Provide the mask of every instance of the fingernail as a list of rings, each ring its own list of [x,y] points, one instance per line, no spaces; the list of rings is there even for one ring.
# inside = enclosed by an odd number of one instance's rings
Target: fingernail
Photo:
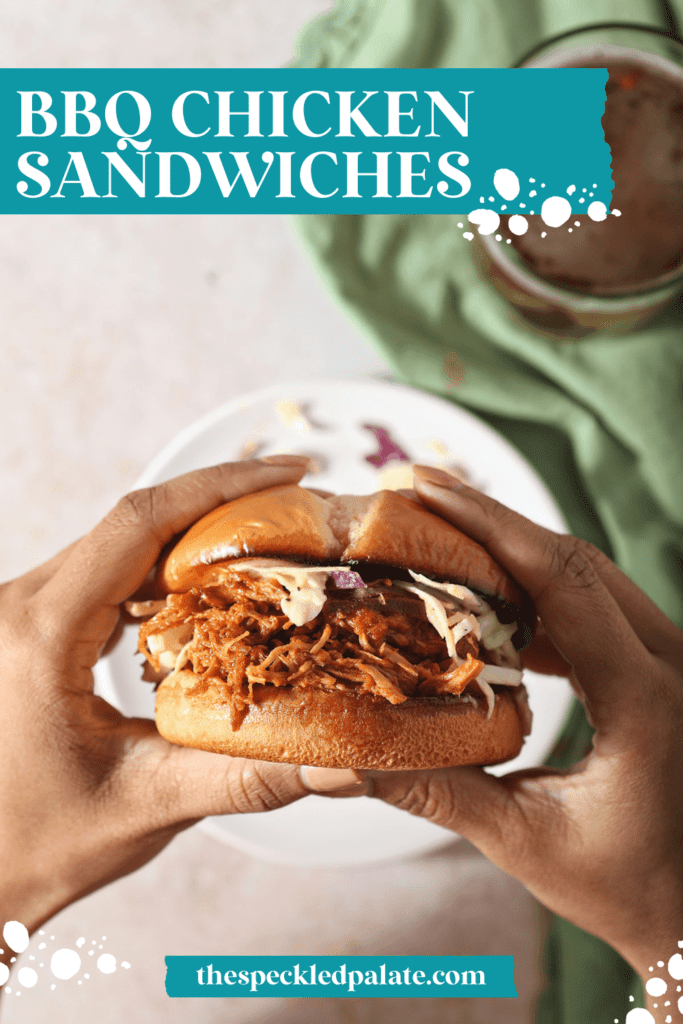
[[[415,465],[413,468],[413,474],[419,479],[432,484],[454,490],[462,486],[463,482],[462,478],[457,475],[431,466]]]
[[[370,795],[372,783],[363,778],[354,769],[339,769],[305,766],[300,769],[300,774],[303,785],[312,792],[321,795],[335,797]]]
[[[259,461],[268,465],[279,466],[303,467],[308,466],[311,460],[308,456],[291,454],[275,454],[261,457]]]

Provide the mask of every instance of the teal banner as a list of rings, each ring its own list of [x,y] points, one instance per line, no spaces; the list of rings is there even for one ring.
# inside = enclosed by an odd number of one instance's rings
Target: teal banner
[[[0,214],[26,214],[407,213],[469,213],[482,208],[521,214],[540,213],[545,199],[563,197],[575,213],[585,213],[589,202],[611,203],[611,156],[601,128],[607,71],[599,69],[33,69],[0,69]]]
[[[284,956],[166,956],[166,993],[172,997],[209,997],[220,998],[253,997],[380,998],[393,997],[438,998],[517,997],[514,981],[514,962],[512,956],[406,956],[306,957]]]

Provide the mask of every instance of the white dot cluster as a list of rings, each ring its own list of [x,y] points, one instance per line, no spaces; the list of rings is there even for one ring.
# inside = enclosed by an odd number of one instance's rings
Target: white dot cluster
[[[544,223],[550,228],[559,228],[566,224],[572,214],[571,205],[568,200],[561,196],[549,196],[542,202],[540,215]],[[507,202],[500,206],[501,212],[507,210],[507,204],[519,198],[521,190],[520,179],[510,168],[500,168],[494,173],[493,180],[494,187],[499,196]],[[500,216],[495,210],[483,207],[470,211],[468,222],[476,226],[480,235],[494,235],[500,224]],[[527,232],[529,225],[526,217],[520,214],[513,214],[509,217],[508,228],[512,234],[520,236]],[[593,201],[586,208],[587,216],[594,222],[605,221],[609,212],[603,202]],[[572,196],[577,190],[577,186],[571,183],[566,190],[567,195]],[[468,241],[474,240],[474,233],[468,230],[463,232],[463,237]],[[567,227],[568,233],[581,226],[581,221],[574,221],[574,227]],[[528,192],[529,199],[538,196],[538,191],[534,188]],[[518,201],[518,209],[526,211],[526,202]],[[620,216],[620,210],[611,210],[612,216]],[[459,220],[457,227],[461,230],[465,225]],[[483,204],[486,199],[481,195],[478,200]],[[529,184],[536,184],[536,180],[530,177]],[[496,200],[490,195],[487,200],[492,203]],[[578,201],[582,204],[587,201],[582,196]],[[541,237],[545,238],[548,232],[542,232]],[[583,187],[582,192],[587,194],[587,189]],[[533,215],[535,211],[530,209],[529,214]],[[545,188],[545,184],[541,183],[540,188]],[[595,194],[591,192],[587,195],[591,197]],[[503,239],[496,236],[498,242]]]
[[[668,992],[668,983],[664,978],[654,975],[654,970],[654,966],[650,966],[649,970],[653,975],[646,981],[645,990],[651,996],[657,999]],[[656,1020],[649,1011],[643,1008],[632,1008],[626,1015],[625,1024],[657,1024]],[[683,981],[683,956],[679,953],[675,953],[670,957],[666,966],[669,976],[675,981]],[[683,995],[678,1000],[676,1005],[679,1013],[683,1014]],[[665,1024],[672,1024],[672,1017],[669,1013],[665,1019]],[[662,969],[665,965],[664,960],[659,960],[656,966]],[[668,1000],[664,1003],[664,1007],[670,1007],[672,1001]],[[683,949],[683,941],[678,941],[678,947]],[[681,992],[680,985],[676,987],[676,992]],[[629,1000],[633,1003],[634,997],[630,996]],[[658,1004],[654,1002],[654,1007],[658,1009]],[[616,1018],[614,1024],[620,1024]]]
[[[81,955],[74,949],[65,947],[56,950],[50,957],[50,970],[53,977],[60,981],[66,981],[76,977],[81,970],[82,964]],[[25,926],[17,921],[7,921],[4,926],[2,934],[6,946],[17,954],[22,953],[29,947],[29,935]],[[21,995],[22,990],[35,987],[39,980],[39,972],[32,967],[20,967],[15,978],[21,987],[13,989],[16,996]],[[116,958],[111,953],[101,953],[96,962],[98,970],[103,974],[110,975],[116,972],[118,966]],[[6,964],[0,962],[0,987],[4,987],[5,992],[12,993],[12,988],[6,984],[11,974]],[[102,942],[98,944],[97,940],[92,940],[91,945],[103,951],[107,936],[102,936]],[[74,943],[79,950],[84,946],[86,939],[82,936]],[[76,982],[80,985],[91,976],[86,973]],[[45,950],[48,944],[44,940],[38,944],[38,950]],[[130,964],[123,960],[119,966],[129,970]],[[94,955],[96,949],[89,950],[89,955]],[[41,929],[38,936],[44,936],[45,932]],[[35,956],[31,955],[27,959],[35,961]],[[57,986],[53,983],[50,987],[54,991]],[[12,964],[16,961],[16,957],[11,957]],[[56,936],[50,936],[50,941],[54,941]],[[44,963],[39,963],[39,967],[44,968]]]

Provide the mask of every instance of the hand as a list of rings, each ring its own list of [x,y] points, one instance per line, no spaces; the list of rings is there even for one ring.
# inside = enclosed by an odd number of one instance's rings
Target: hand
[[[374,773],[374,796],[465,835],[496,865],[522,882],[548,908],[612,945],[640,974],[649,977],[648,967],[678,951],[677,940],[683,940],[683,742],[683,635],[634,584],[594,547],[574,538],[550,533],[447,475],[417,470],[414,481],[419,498],[431,509],[480,542],[532,596],[546,637],[535,645],[535,666],[565,667],[596,731],[592,753],[567,772],[543,769],[515,772],[500,779],[474,768],[402,773]]]
[[[308,793],[295,766],[259,763],[176,747],[161,739],[152,721],[125,718],[93,693],[92,669],[120,621],[120,605],[142,585],[165,543],[220,503],[269,486],[298,483],[306,469],[305,458],[295,465],[257,461],[222,466],[193,473],[154,488],[129,494],[93,531],[41,567],[0,588],[0,654],[4,670],[0,707],[0,863],[4,866],[0,883],[1,921],[20,920],[31,932],[65,905],[148,862],[177,833],[205,815],[260,811],[285,805]]]

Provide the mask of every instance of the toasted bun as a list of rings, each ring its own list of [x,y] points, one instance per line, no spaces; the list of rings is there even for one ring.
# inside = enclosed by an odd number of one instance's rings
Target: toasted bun
[[[513,697],[506,692],[497,694],[492,716],[488,721],[485,703],[472,704],[441,697],[412,699],[396,705],[367,694],[259,686],[254,689],[255,701],[237,730],[232,730],[229,704],[220,683],[202,682],[191,671],[180,671],[162,682],[157,693],[156,720],[160,734],[173,743],[244,758],[328,767],[403,770],[500,763],[518,755],[523,741],[522,725]]]
[[[246,557],[267,557],[319,564],[365,563],[411,570],[436,580],[463,584],[493,600],[494,605],[512,607],[528,641],[533,633],[535,613],[527,596],[482,546],[417,502],[390,490],[362,497],[344,495],[325,498],[297,486],[280,486],[251,494],[221,506],[198,521],[161,562],[156,581],[161,593],[180,592],[221,580],[225,564]]]

